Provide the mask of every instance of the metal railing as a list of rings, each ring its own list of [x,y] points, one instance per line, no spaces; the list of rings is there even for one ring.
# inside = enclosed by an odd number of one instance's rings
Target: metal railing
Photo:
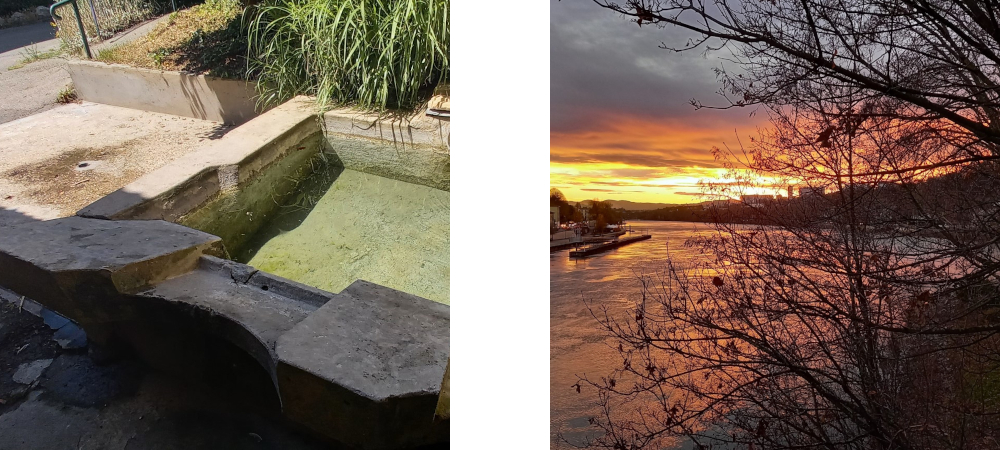
[[[55,12],[56,9],[67,4],[71,4],[73,8],[77,24],[78,25],[85,52],[88,59],[93,59],[89,46],[83,24],[81,20],[79,8],[75,0],[61,0],[50,6],[49,11],[54,20],[62,20]]]

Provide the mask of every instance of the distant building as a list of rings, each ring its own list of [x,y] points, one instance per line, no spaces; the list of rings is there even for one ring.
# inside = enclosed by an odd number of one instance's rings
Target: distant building
[[[560,220],[559,206],[550,206],[550,230],[555,230],[559,228]]]

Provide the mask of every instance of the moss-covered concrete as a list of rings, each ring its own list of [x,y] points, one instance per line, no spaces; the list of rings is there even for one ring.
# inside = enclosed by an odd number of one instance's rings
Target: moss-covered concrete
[[[248,264],[264,271],[332,292],[339,292],[355,281],[361,279],[446,304],[450,303],[449,291],[450,277],[450,194],[444,191],[347,169],[343,171],[330,186],[316,186],[325,189],[308,202],[311,209],[291,204],[262,230],[262,235],[248,246],[256,251],[246,259]]]
[[[294,148],[289,150],[285,156],[274,161],[268,166],[258,170],[256,176],[239,182],[227,189],[221,189],[215,197],[198,208],[179,218],[178,223],[221,237],[229,254],[234,255],[241,253],[246,242],[281,209],[281,205],[285,204],[289,196],[295,195],[297,185],[310,174],[312,167],[321,163],[323,143],[323,135],[317,132],[303,140]]]
[[[384,177],[427,186],[446,191],[450,190],[450,122],[445,119],[432,118],[421,115],[410,117],[381,117],[345,109],[340,109],[324,113],[323,122],[329,146],[340,158],[346,168]]]

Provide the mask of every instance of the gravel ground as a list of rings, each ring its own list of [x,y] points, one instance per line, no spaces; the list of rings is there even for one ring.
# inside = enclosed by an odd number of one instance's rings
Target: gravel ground
[[[5,124],[0,124],[0,209],[15,211],[36,219],[50,219],[71,215],[81,208],[177,158],[197,149],[206,141],[219,138],[231,128],[220,123],[85,102],[66,105]],[[0,226],[7,222],[0,213]]]

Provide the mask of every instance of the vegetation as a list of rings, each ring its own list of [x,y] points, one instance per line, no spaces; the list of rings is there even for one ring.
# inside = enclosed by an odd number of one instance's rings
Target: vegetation
[[[123,45],[102,50],[96,57],[101,61],[154,69],[173,70],[213,75],[220,77],[242,79],[246,78],[246,40],[241,24],[241,6],[237,0],[209,0],[202,4],[172,13],[165,23],[160,24],[146,36]]]
[[[560,223],[565,223],[574,220],[574,217],[580,217],[582,221],[582,214],[579,212],[578,208],[569,203],[562,192],[555,188],[550,188],[550,207],[559,207]]]
[[[320,104],[347,103],[371,109],[410,109],[428,98],[434,87],[449,78],[449,0],[294,0],[259,6],[249,24],[251,70],[260,73],[261,103],[276,104],[298,94],[316,95]]]
[[[596,1],[652,32],[674,25],[699,34],[678,49],[722,48],[737,72],[717,71],[725,89],[722,107],[758,106],[767,110],[771,124],[745,148],[716,152],[733,170],[728,176],[737,184],[707,185],[708,194],[725,195],[762,186],[760,179],[827,189],[830,193],[753,209],[760,219],[748,224],[715,223],[715,235],[691,240],[688,245],[708,256],[693,266],[669,267],[663,279],[643,279],[644,292],[623,316],[595,305],[594,315],[613,339],[621,360],[616,370],[601,377],[582,378],[574,389],[596,389],[604,413],[591,422],[604,432],[593,444],[613,449],[662,448],[672,437],[685,436],[703,448],[972,449],[996,446],[1000,424],[1000,397],[994,373],[1000,368],[1000,327],[996,310],[1000,272],[997,238],[1000,227],[1000,156],[1000,38],[995,1],[977,0],[712,1],[630,0],[620,3]]]
[[[9,70],[14,70],[22,68],[28,64],[41,60],[49,59],[61,55],[63,51],[61,48],[52,49],[43,52],[38,50],[37,46],[30,46],[21,51],[21,59],[15,64],[7,68]]]
[[[56,102],[61,104],[65,104],[75,102],[78,100],[77,94],[74,87],[72,83],[57,94]]]
[[[124,30],[136,24],[153,17],[162,10],[164,5],[150,0],[93,0],[77,2],[85,32],[91,40],[108,37],[119,31]],[[82,46],[78,27],[71,6],[67,5],[57,10],[60,20],[52,19],[58,28],[57,36],[67,48],[81,50]],[[98,35],[94,20],[96,14],[102,37]],[[96,9],[96,13],[92,10],[92,6]]]
[[[596,222],[595,230],[603,230],[608,224],[618,224],[622,223],[624,210],[620,209],[615,209],[610,202],[596,199],[585,204],[577,203],[574,205],[567,201],[563,193],[555,188],[550,188],[550,206],[559,208],[560,214],[560,223],[576,222],[579,223],[584,220],[584,211],[586,211],[586,217]]]

